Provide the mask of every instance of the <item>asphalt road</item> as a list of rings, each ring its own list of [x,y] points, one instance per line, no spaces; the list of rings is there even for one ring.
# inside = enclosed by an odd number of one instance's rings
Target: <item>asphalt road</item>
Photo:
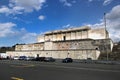
[[[91,64],[75,63],[59,63],[61,62],[53,63],[40,62],[30,61],[6,61],[1,60],[0,63],[0,80],[120,80],[120,65],[115,65],[99,64]]]

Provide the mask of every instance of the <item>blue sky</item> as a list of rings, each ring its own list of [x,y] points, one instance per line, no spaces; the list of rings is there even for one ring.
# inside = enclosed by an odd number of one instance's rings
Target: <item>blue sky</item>
[[[42,34],[47,31],[51,31],[54,30],[67,28],[72,27],[89,26],[92,28],[104,27],[103,18],[104,11],[106,13],[107,23],[107,29],[110,33],[110,37],[111,37],[113,41],[120,41],[120,31],[119,33],[120,27],[120,0],[0,0],[0,46],[11,46],[17,43],[32,43],[36,42],[36,39],[38,35]]]

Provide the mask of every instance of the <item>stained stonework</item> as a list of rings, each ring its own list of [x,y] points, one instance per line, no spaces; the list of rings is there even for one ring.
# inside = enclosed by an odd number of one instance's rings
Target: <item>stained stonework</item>
[[[36,42],[54,41],[69,40],[73,40],[86,39],[90,38],[91,39],[102,39],[109,38],[108,32],[103,28],[92,29],[89,27],[81,27],[83,28],[79,27],[81,28],[76,28],[65,30],[58,30],[50,32],[46,32],[45,35],[43,35],[39,36],[37,40],[39,40]]]
[[[94,60],[98,59],[98,58],[100,54],[100,52],[96,50],[50,50],[42,51],[44,50],[41,50],[37,51],[10,51],[6,53],[9,54],[11,56],[24,56],[22,55],[29,56],[34,56],[35,57],[39,54],[40,57],[52,57],[58,59],[63,59],[67,57],[70,57],[74,59],[85,59],[90,58]]]
[[[62,58],[70,57],[74,59],[84,59],[91,58],[95,60],[98,59],[100,54],[105,53],[110,53],[112,51],[113,43],[111,39],[109,37],[108,33],[104,28],[92,29],[89,27],[81,27],[79,28],[74,28],[62,30],[58,30],[49,32],[47,32],[43,35],[40,35],[37,40],[38,40],[37,43],[28,44],[22,45],[16,45],[15,49],[16,50],[11,52],[9,51],[6,53],[10,55],[11,56],[19,56],[23,55],[30,56],[36,56],[38,53],[40,57],[41,56],[48,57],[59,58],[64,59]]]

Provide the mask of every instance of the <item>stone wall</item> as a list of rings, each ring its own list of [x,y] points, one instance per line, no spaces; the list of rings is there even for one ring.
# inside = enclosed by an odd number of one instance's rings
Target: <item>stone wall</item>
[[[30,56],[36,56],[38,53],[41,56],[50,57],[59,58],[63,58],[70,57],[74,59],[88,59],[86,58],[98,59],[100,53],[110,53],[112,51],[113,43],[111,39],[109,39],[109,35],[108,34],[104,28],[96,29],[91,29],[88,27],[84,27],[86,28],[76,28],[65,30],[61,30],[50,32],[48,32],[43,35],[38,37],[38,41],[37,43],[21,45],[16,45],[15,49],[16,50],[12,52],[10,51],[6,52],[11,56],[19,56],[23,55]]]
[[[105,52],[111,53],[113,48],[113,43],[111,39],[98,39],[100,40],[95,40],[91,43],[94,45],[99,46],[99,49],[101,53],[107,53]]]
[[[80,50],[78,49],[84,50],[93,49],[100,50],[101,53],[105,53],[107,50],[107,52],[111,52],[112,50],[113,43],[112,43],[111,39],[101,39],[97,40],[87,39],[83,39],[79,40],[75,40],[61,41],[51,41],[53,42],[50,41],[42,43],[32,44],[20,45],[16,45],[15,50],[18,51],[33,50]]]
[[[75,49],[73,50],[82,49],[87,49],[85,50],[90,49],[94,49],[98,48],[98,46],[94,46],[92,43],[93,40],[82,40],[76,41],[78,40],[74,41],[61,41],[53,42],[53,50],[68,50]]]
[[[44,43],[39,43],[35,44],[30,44],[20,45],[16,45],[15,47],[15,51],[20,50],[20,51],[25,50],[43,50],[44,48]]]
[[[106,28],[99,28],[95,29],[82,29],[84,30],[80,29],[76,30],[76,32],[73,28],[73,31],[71,28],[71,31],[67,31],[66,29],[66,32],[63,30],[56,32],[58,31],[50,32],[50,33],[39,36],[37,40],[38,40],[38,42],[53,41],[57,41],[72,40],[86,39],[90,38],[91,39],[105,39],[106,37],[109,38],[108,32],[104,29]]]
[[[88,38],[88,30],[81,30],[79,31],[75,31],[67,32],[63,32],[59,33],[61,32],[58,33],[46,34],[43,36],[44,35],[39,36],[37,40],[38,40],[38,42],[52,41],[58,41],[71,40],[81,39],[85,39]]]
[[[76,49],[74,50],[81,49],[87,49],[85,50],[90,49],[94,49],[98,48],[98,44],[97,46],[92,44],[93,40],[89,39],[84,39],[86,40],[78,40],[64,41],[54,41],[52,42],[50,41],[42,43],[34,44],[30,44],[20,45],[16,45],[15,50],[17,51],[18,50],[22,50],[20,51],[24,50],[22,51],[27,50],[67,50]]]
[[[90,35],[88,37],[92,39],[102,39],[109,38],[108,32],[104,29],[106,28],[96,28],[98,29],[93,29],[89,30],[88,34]]]
[[[6,52],[9,56],[13,57],[14,56],[34,56],[35,57],[39,54],[40,57],[52,57],[58,59],[63,59],[67,57],[69,57],[75,59],[85,59],[90,58],[94,60],[97,60],[100,54],[100,51],[96,50],[91,50],[93,49],[89,50],[50,50],[42,51],[44,50],[40,51],[42,50],[36,51],[29,51],[31,50],[27,51],[10,51]]]

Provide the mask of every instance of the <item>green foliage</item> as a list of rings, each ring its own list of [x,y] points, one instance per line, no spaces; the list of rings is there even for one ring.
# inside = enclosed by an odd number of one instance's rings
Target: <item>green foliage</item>
[[[117,43],[117,44],[113,46],[113,48],[112,52],[108,54],[109,60],[120,60],[120,42]],[[107,56],[107,53],[102,53],[101,55],[100,53],[99,60],[106,60]]]
[[[15,50],[15,46],[11,46],[13,47],[0,47],[0,53],[5,53],[7,51],[14,51]]]

